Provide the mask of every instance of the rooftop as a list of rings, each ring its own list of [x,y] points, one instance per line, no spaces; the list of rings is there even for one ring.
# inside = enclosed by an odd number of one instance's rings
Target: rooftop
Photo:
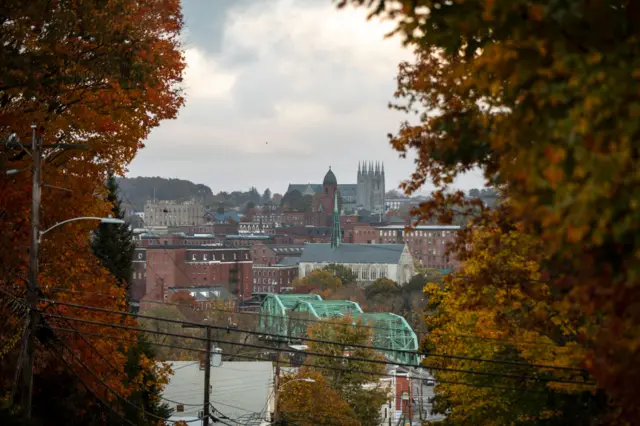
[[[300,262],[314,263],[359,264],[398,264],[405,247],[405,244],[353,244],[343,243],[333,249],[329,243],[314,244],[305,244]]]

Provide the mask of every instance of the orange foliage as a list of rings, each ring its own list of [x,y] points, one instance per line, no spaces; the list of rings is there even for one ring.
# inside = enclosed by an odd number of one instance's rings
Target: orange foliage
[[[0,136],[3,140],[13,131],[27,147],[30,143],[30,124],[36,121],[43,143],[85,144],[89,149],[62,151],[53,147],[45,148],[42,176],[41,230],[67,219],[84,216],[106,217],[111,207],[105,200],[104,180],[108,171],[122,173],[152,129],[164,119],[174,118],[183,101],[178,85],[184,65],[178,38],[182,20],[179,0],[130,0],[66,2],[38,0],[27,1],[9,0],[0,5],[3,47],[0,52]],[[119,311],[127,311],[124,292],[91,252],[89,236],[97,224],[89,220],[64,224],[44,236],[40,251],[40,271],[38,282],[44,297]],[[25,286],[28,266],[29,229],[31,205],[31,174],[26,171],[7,177],[6,169],[30,169],[31,157],[20,150],[0,144],[0,287]],[[123,369],[128,342],[89,336],[84,337],[95,349],[74,333],[55,332],[94,372],[114,390],[125,396],[136,389],[123,386]],[[133,320],[121,315],[109,314],[42,303],[40,307],[50,313],[96,321],[135,325]],[[136,332],[50,318],[49,325],[134,340]],[[114,396],[66,353],[68,364],[105,400],[114,400]],[[61,371],[60,362],[43,346],[38,346],[36,353],[36,374],[44,374],[54,367]],[[83,293],[60,292],[59,288]],[[91,293],[107,294],[114,297],[96,296]]]

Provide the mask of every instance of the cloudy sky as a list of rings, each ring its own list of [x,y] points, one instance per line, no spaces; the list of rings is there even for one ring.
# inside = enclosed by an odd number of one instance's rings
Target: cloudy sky
[[[358,161],[385,161],[387,189],[394,188],[413,171],[412,158],[401,159],[388,143],[386,135],[395,132],[404,116],[387,108],[395,87],[397,63],[412,56],[396,39],[383,39],[390,24],[365,20],[365,10],[336,10],[331,0],[183,0],[185,23],[184,35],[187,65],[184,84],[186,103],[176,120],[166,121],[152,133],[143,149],[130,166],[128,176],[156,176],[181,178],[208,185],[214,191],[245,190],[254,185],[261,191],[268,187],[274,192],[284,192],[289,183],[320,182],[330,165],[340,183],[355,183]],[[466,189],[483,185],[477,173],[463,177],[456,182],[457,186]]]

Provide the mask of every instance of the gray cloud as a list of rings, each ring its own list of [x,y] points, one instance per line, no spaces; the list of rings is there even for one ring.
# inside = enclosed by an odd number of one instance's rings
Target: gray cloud
[[[178,119],[165,122],[151,134],[145,148],[131,164],[129,176],[154,175],[182,178],[209,185],[214,191],[270,187],[273,192],[283,192],[289,182],[320,182],[330,164],[340,182],[355,182],[358,160],[384,161],[387,174],[387,188],[393,188],[410,176],[414,166],[411,158],[402,161],[388,143],[386,134],[395,132],[405,116],[386,108],[393,95],[398,62],[411,55],[402,49],[398,40],[384,40],[385,29],[373,22],[365,22],[365,11],[337,11],[328,0],[185,0],[184,6],[188,68],[185,78],[187,105],[180,111]],[[481,177],[476,173],[462,177],[455,183],[464,188],[482,186]]]

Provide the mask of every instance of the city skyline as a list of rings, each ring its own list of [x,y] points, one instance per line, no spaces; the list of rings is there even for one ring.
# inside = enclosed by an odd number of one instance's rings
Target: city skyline
[[[314,182],[331,166],[341,182],[355,182],[357,162],[364,157],[385,162],[388,190],[394,189],[414,171],[414,165],[411,153],[403,160],[390,146],[386,135],[397,131],[402,121],[411,117],[387,108],[388,101],[392,101],[398,62],[412,57],[397,38],[383,39],[392,26],[374,20],[366,21],[364,10],[338,10],[329,2],[311,2],[303,0],[280,0],[271,2],[244,0],[206,2],[186,0],[184,4],[185,30],[183,35],[187,67],[183,84],[186,102],[177,119],[164,122],[150,134],[146,144],[130,165],[127,177],[146,176],[176,177],[207,185],[215,192],[248,189],[251,185],[282,193],[291,182]],[[454,186],[465,189],[484,186],[479,173],[472,173],[458,179]],[[428,193],[431,187],[425,186],[423,193]]]

